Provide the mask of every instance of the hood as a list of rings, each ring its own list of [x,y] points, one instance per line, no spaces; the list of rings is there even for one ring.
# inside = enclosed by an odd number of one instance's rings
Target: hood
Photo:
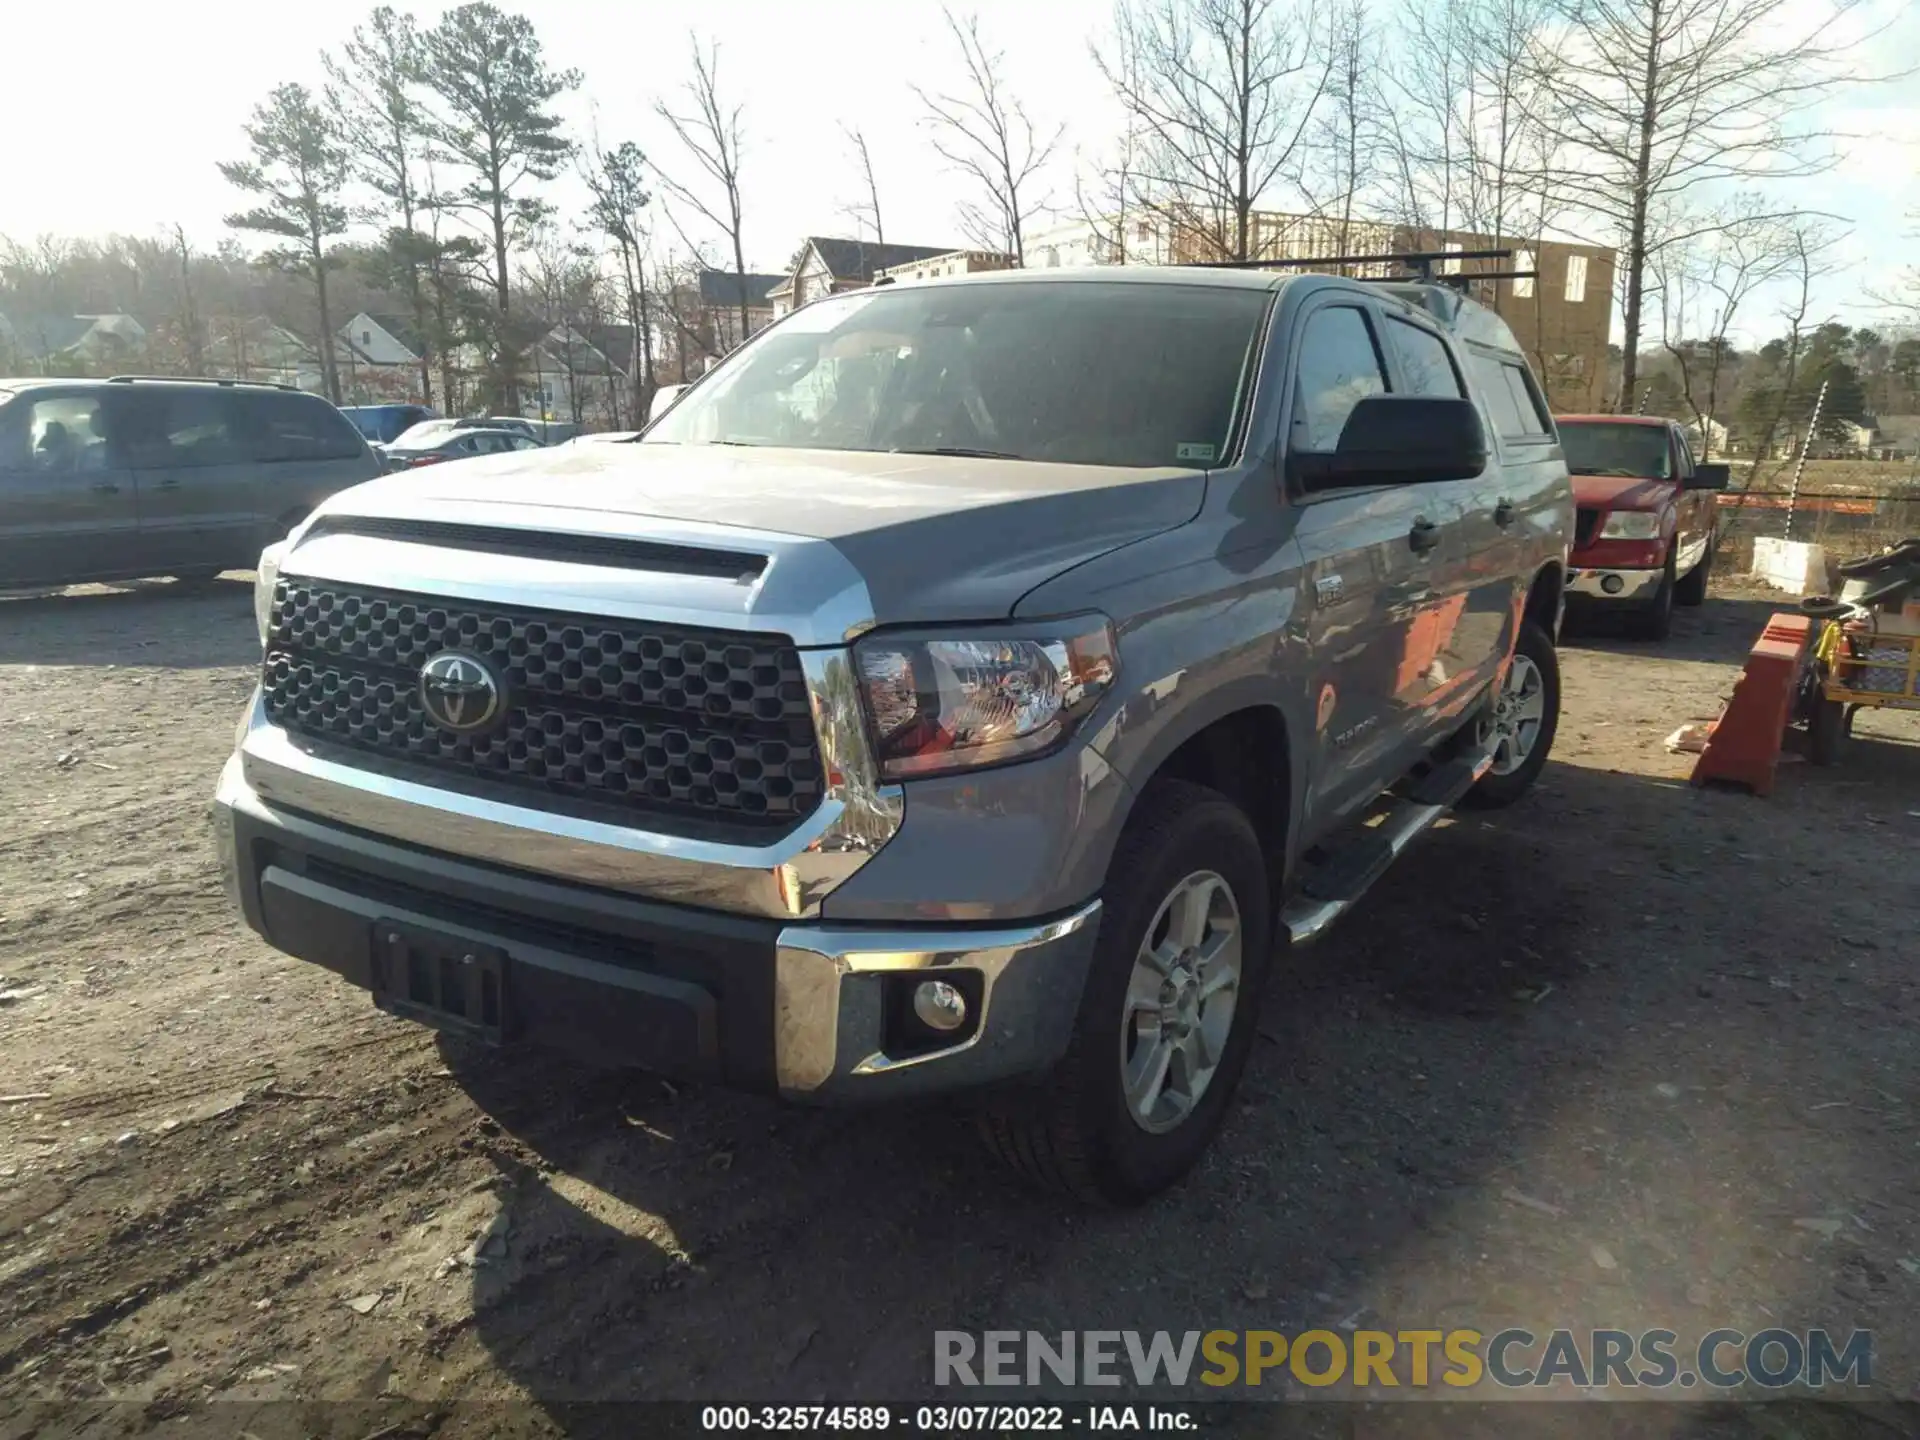
[[[1655,511],[1672,500],[1679,490],[1676,481],[1622,476],[1573,474],[1571,480],[1576,506],[1610,510]]]
[[[756,535],[829,546],[856,570],[866,586],[877,624],[1005,618],[1023,594],[1063,571],[1124,545],[1187,523],[1198,513],[1205,493],[1205,472],[1186,469],[1143,470],[956,457],[656,443],[575,445],[477,458],[391,474],[335,496],[320,513],[429,520],[486,518],[496,523],[645,536],[654,527],[678,540],[697,532],[718,547],[753,548]]]

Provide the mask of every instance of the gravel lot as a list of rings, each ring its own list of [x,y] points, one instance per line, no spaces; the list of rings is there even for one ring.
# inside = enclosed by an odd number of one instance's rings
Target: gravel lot
[[[455,1407],[454,1400],[513,1400],[512,1426],[533,1435],[567,1424],[567,1402],[634,1398],[781,1401],[927,1398],[934,1328],[1651,1327],[1872,1327],[1880,1395],[1920,1395],[1919,1048],[1920,716],[1865,715],[1843,769],[1789,765],[1772,800],[1692,790],[1660,740],[1682,720],[1712,715],[1772,602],[1730,593],[1680,617],[1669,645],[1571,637],[1560,745],[1535,797],[1499,817],[1462,816],[1416,851],[1330,941],[1277,971],[1238,1115],[1193,1180],[1143,1212],[1088,1215],[1023,1193],[983,1162],[951,1112],[816,1113],[522,1056],[467,1061],[318,971],[268,951],[230,913],[213,864],[206,804],[250,684],[255,645],[245,583],[194,594],[163,584],[0,602],[0,1303],[0,1433],[38,1415],[30,1400],[123,1398],[120,1428],[139,1432],[206,1398],[363,1402],[304,1411],[304,1434],[498,1433],[508,1413]],[[1635,1434],[1890,1434],[1860,1410],[1725,1420],[1647,1409]],[[1326,1433],[1413,1434],[1426,1419],[1404,1415]]]

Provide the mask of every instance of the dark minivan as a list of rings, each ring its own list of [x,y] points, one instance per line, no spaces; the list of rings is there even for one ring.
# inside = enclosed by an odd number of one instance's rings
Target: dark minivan
[[[383,468],[358,430],[326,400],[287,387],[229,381],[117,377],[109,380],[0,379],[0,588],[168,575],[195,579],[254,565],[263,546],[281,537],[327,495],[380,475]]]

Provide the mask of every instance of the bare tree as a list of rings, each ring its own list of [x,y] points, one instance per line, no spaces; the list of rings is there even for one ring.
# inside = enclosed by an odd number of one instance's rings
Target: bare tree
[[[1096,263],[1127,264],[1131,257],[1151,261],[1154,256],[1139,256],[1131,244],[1130,223],[1136,220],[1131,202],[1138,163],[1139,137],[1137,126],[1129,122],[1110,161],[1096,162],[1090,177],[1083,166],[1076,166],[1075,189],[1076,209],[1088,232],[1090,256]]]
[[[1893,289],[1887,291],[1869,290],[1871,298],[1891,312],[1905,325],[1920,327],[1920,265],[1909,265],[1901,271]],[[1920,243],[1920,211],[1914,211],[1907,218],[1916,225],[1907,235],[1910,240]]]
[[[647,273],[651,236],[644,217],[651,200],[644,181],[645,157],[637,145],[627,141],[607,152],[595,141],[591,163],[582,174],[592,198],[589,214],[590,224],[613,244],[626,320],[634,336],[631,409],[636,418],[646,415],[653,391],[653,313]]]
[[[1041,209],[1045,199],[1032,192],[1057,147],[1063,126],[1043,138],[1019,99],[1011,95],[1003,71],[1004,53],[987,47],[976,16],[958,17],[949,9],[942,12],[961,54],[967,82],[959,94],[934,93],[916,85],[913,90],[925,107],[934,150],[974,187],[977,197],[962,202],[959,209],[963,231],[975,244],[1011,255],[1017,265],[1024,265],[1025,223]]]
[[[178,259],[181,287],[180,326],[188,374],[205,375],[203,327],[196,305],[192,274],[193,254],[182,225],[177,222],[173,228],[173,250]]]
[[[1196,258],[1235,260],[1256,259],[1252,215],[1257,205],[1282,179],[1299,188],[1304,137],[1331,76],[1333,58],[1312,0],[1121,0],[1113,40],[1094,56],[1106,80],[1140,127],[1143,151],[1135,202],[1158,215],[1169,232],[1201,252]]]
[[[1636,391],[1648,272],[1662,251],[1712,223],[1694,213],[1697,196],[1742,181],[1787,179],[1815,174],[1831,163],[1823,135],[1796,123],[1809,107],[1846,77],[1841,22],[1860,0],[1823,0],[1817,15],[1807,15],[1800,0],[1555,0],[1562,28],[1547,40],[1556,62],[1539,72],[1549,101],[1545,116],[1558,143],[1553,183],[1615,232],[1624,259],[1621,267],[1623,350],[1620,404]]]
[[[1786,334],[1766,348],[1779,348],[1780,372],[1769,382],[1748,383],[1742,402],[1753,443],[1754,458],[1748,479],[1749,489],[1781,433],[1790,430],[1800,387],[1800,371],[1812,338],[1825,322],[1811,317],[1814,279],[1821,273],[1833,246],[1842,238],[1827,222],[1811,218],[1794,223],[1787,238],[1789,255],[1780,277],[1791,297],[1782,308],[1781,317],[1786,323]]]
[[[683,115],[663,100],[656,105],[657,113],[665,120],[705,180],[698,189],[657,171],[660,185],[676,201],[685,205],[726,236],[732,247],[737,286],[741,341],[746,340],[750,327],[744,251],[741,188],[741,168],[744,145],[743,106],[724,101],[719,84],[717,43],[703,49],[697,37],[692,38],[693,74],[684,87],[692,112]],[[689,249],[698,249],[689,239]]]
[[[1401,36],[1401,60],[1385,77],[1391,93],[1381,115],[1381,135],[1396,196],[1391,207],[1399,221],[1418,230],[1448,231],[1459,221],[1466,148],[1461,139],[1459,95],[1469,87],[1473,64],[1473,0],[1405,0],[1395,26]]]
[[[1773,214],[1757,196],[1747,195],[1716,212],[1711,229],[1662,249],[1649,262],[1660,313],[1661,343],[1678,370],[1681,393],[1694,418],[1704,460],[1712,458],[1712,421],[1724,422],[1725,389],[1734,349],[1730,334],[1743,309],[1763,290],[1808,268],[1809,249],[1819,237],[1809,227],[1816,217]]]
[[[1328,77],[1324,95],[1305,145],[1311,170],[1303,181],[1316,211],[1339,225],[1332,241],[1340,254],[1352,253],[1356,210],[1369,210],[1366,193],[1376,182],[1383,105],[1377,91],[1379,58],[1365,0],[1337,0],[1330,20]]]
[[[875,170],[866,138],[862,129],[842,125],[843,129],[859,174],[862,193],[860,198],[842,207],[842,212],[860,228],[871,227],[876,244],[885,243],[880,201]]]

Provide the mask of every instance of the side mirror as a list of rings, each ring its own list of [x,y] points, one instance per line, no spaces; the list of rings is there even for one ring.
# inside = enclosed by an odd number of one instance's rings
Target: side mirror
[[[667,412],[686,388],[684,384],[659,387],[655,392],[650,403],[647,420],[648,424],[652,424]]]
[[[1694,474],[1683,487],[1688,490],[1726,491],[1730,486],[1730,466],[1723,462],[1702,462],[1696,464]]]
[[[1465,398],[1373,394],[1359,401],[1349,415],[1334,453],[1294,455],[1291,462],[1297,482],[1309,490],[1471,479],[1483,473],[1488,461],[1487,441],[1477,407]]]

